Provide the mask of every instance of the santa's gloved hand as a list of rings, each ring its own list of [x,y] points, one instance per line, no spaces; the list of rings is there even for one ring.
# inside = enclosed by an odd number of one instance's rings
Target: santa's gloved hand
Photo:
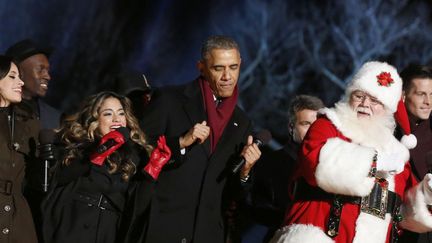
[[[376,160],[377,166],[377,171],[381,171],[386,172],[390,174],[397,174],[403,171],[405,166],[405,161],[404,161],[399,157],[402,156],[398,153],[389,153],[391,154],[385,153],[378,153],[377,156],[377,162]]]
[[[167,146],[165,136],[160,136],[157,142],[157,147],[154,148],[150,156],[150,158],[148,164],[144,167],[144,171],[145,171],[155,180],[157,179],[163,166],[170,160],[171,156],[171,151],[169,147]]]
[[[431,173],[427,173],[424,178],[422,182],[423,184],[423,193],[425,197],[425,203],[428,205],[432,205],[432,175]]]
[[[102,137],[99,143],[98,147],[99,149],[101,145],[106,143],[107,141],[111,139],[115,141],[115,144],[104,151],[105,152],[100,153],[97,151],[93,152],[90,156],[90,161],[95,164],[100,166],[101,165],[102,165],[106,158],[114,152],[126,142],[127,138],[125,138],[123,134],[117,130],[115,130],[108,133]]]

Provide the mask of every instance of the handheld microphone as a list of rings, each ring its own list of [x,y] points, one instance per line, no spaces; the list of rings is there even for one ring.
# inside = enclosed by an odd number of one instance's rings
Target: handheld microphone
[[[270,141],[272,137],[270,132],[267,130],[265,129],[261,131],[255,136],[254,135],[253,143],[255,143],[259,148],[266,144]],[[244,157],[242,156],[241,156],[238,161],[236,161],[233,165],[232,169],[232,173],[237,173],[240,169],[245,163],[246,161]]]
[[[113,139],[108,139],[106,142],[100,145],[96,148],[96,152],[100,154],[104,153],[106,151],[118,143]],[[129,140],[130,132],[129,128],[125,127],[121,127],[115,130],[120,133],[123,136],[125,143]]]
[[[49,182],[48,184],[49,178],[49,174],[50,162],[55,160],[54,147],[54,142],[56,134],[52,129],[42,129],[39,133],[39,157],[44,163],[44,177],[42,186],[43,188],[43,192],[47,192],[48,190]]]

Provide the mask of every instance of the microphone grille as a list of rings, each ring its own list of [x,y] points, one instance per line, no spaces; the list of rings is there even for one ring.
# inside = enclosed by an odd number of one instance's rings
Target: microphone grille
[[[260,141],[263,145],[267,144],[272,138],[272,136],[269,130],[265,129],[262,130],[256,134],[255,139]]]
[[[126,127],[121,127],[117,129],[115,129],[123,135],[125,141],[126,143],[129,139],[130,135],[130,129]]]

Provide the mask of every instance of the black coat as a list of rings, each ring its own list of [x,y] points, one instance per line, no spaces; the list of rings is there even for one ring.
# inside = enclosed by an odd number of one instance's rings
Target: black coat
[[[185,155],[180,154],[178,139],[197,123],[207,120],[203,104],[203,100],[198,80],[186,85],[168,88],[155,93],[143,117],[142,127],[146,134],[156,137],[163,134],[167,136],[167,142],[173,152],[173,162],[164,167],[156,185],[151,205],[147,234],[141,237],[146,243],[177,242],[192,242],[197,243],[224,242],[225,233],[225,224],[223,214],[229,198],[240,190],[240,181],[238,175],[233,176],[228,170],[232,165],[233,159],[237,158],[247,140],[247,136],[251,133],[251,122],[240,108],[236,107],[220,139],[214,152],[210,154],[210,143],[208,138],[203,144],[194,144],[188,148]],[[134,220],[139,220],[143,211],[137,208]],[[138,242],[136,238],[129,242]]]
[[[241,205],[241,212],[239,218],[239,229],[240,233],[247,232],[257,224],[268,226],[264,242],[268,242],[273,236],[275,231],[282,225],[287,208],[291,202],[290,192],[293,192],[293,179],[296,168],[298,166],[297,157],[300,145],[291,140],[284,147],[279,150],[267,153],[263,152],[263,155],[254,167],[254,182],[247,201],[247,205]]]
[[[24,195],[27,200],[31,210],[39,241],[41,241],[41,227],[40,227],[42,220],[41,203],[45,195],[42,185],[44,181],[44,162],[40,159],[37,163],[33,163],[26,166],[26,182],[24,186]],[[60,123],[60,112],[46,103],[42,99],[34,98],[30,100],[23,99],[18,105],[22,109],[30,111],[40,124],[40,129],[54,129],[59,127]]]
[[[44,100],[37,98],[38,99],[34,98],[35,99],[27,100],[23,99],[23,100],[20,104],[20,106],[25,106],[32,110],[33,112],[36,116],[38,120],[40,120],[42,130],[43,129],[55,129],[60,127],[61,117],[61,112],[55,108],[46,103]]]
[[[297,166],[297,156],[299,149],[299,145],[291,141],[281,149],[268,154],[264,154],[255,167],[255,178],[253,188],[251,192],[252,205],[251,206],[256,221],[270,227],[277,228],[281,225],[285,215],[286,210],[290,202],[290,191],[292,191],[292,186],[294,173]]]
[[[122,216],[128,195],[128,189],[135,184],[134,179],[130,182],[126,182],[121,179],[121,174],[117,172],[112,174],[108,172],[108,168],[105,163],[103,166],[93,165],[88,159],[88,153],[85,151],[93,151],[93,148],[87,148],[80,157],[71,162],[69,166],[59,165],[54,175],[50,190],[43,203],[43,235],[45,243],[57,242],[68,243],[76,242],[83,243],[98,242],[102,243],[119,242],[115,239],[123,237],[120,227]],[[132,153],[136,154],[140,152],[140,158],[147,162],[146,152],[136,146],[131,150],[123,151],[123,154]],[[141,171],[142,166],[134,159],[139,171]],[[141,202],[148,205],[149,201],[145,202]],[[137,155],[132,158],[139,158]],[[123,150],[124,146],[119,149]]]

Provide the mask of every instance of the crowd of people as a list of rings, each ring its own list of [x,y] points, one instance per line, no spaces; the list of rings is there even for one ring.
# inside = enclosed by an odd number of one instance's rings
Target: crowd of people
[[[326,108],[318,96],[298,95],[291,99],[288,114],[289,141],[280,150],[271,152],[262,148],[254,133],[253,123],[238,105],[241,60],[240,47],[232,38],[225,36],[210,36],[203,42],[197,78],[183,85],[152,89],[145,78],[142,87],[115,92],[105,91],[87,97],[73,114],[64,115],[44,101],[51,80],[49,58],[52,51],[28,39],[12,45],[0,58],[0,163],[0,242],[10,243],[55,242],[153,243],[178,242],[209,243],[260,242],[286,243],[297,242],[432,242],[432,144],[432,67],[413,63],[398,73],[396,68],[384,62],[374,61],[365,62],[347,86],[344,97],[333,106]],[[48,147],[42,141],[47,128],[53,135]]]

